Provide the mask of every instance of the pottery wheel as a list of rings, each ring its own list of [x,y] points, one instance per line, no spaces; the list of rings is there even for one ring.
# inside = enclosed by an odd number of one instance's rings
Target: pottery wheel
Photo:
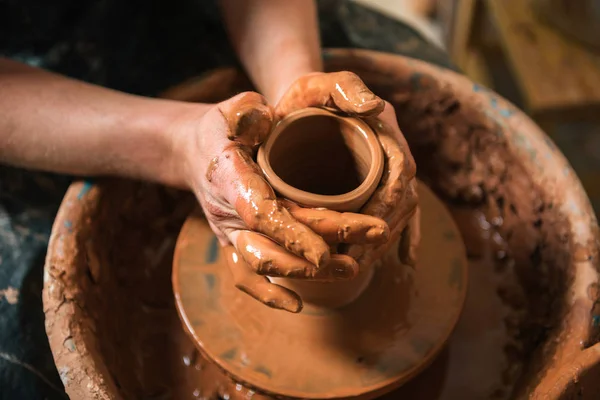
[[[456,325],[465,300],[467,281],[467,262],[461,236],[448,211],[422,182],[419,186],[422,236],[417,267],[413,269],[399,264],[396,245],[383,259],[369,287],[356,301],[345,307],[333,310],[306,307],[299,315],[269,308],[236,288],[215,236],[203,217],[194,214],[185,222],[176,245],[173,269],[173,281],[178,311],[188,332],[193,338],[200,351],[238,381],[263,392],[289,397],[315,399],[362,396],[371,398],[397,387],[413,377],[427,366],[440,351]]]

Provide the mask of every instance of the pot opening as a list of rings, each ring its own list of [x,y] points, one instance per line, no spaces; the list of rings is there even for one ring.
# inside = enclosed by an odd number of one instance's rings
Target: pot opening
[[[352,191],[360,186],[368,174],[372,160],[372,156],[364,134],[356,127],[349,122],[332,117],[320,115],[301,118],[292,122],[283,130],[273,144],[269,156],[269,162],[275,173],[287,184],[303,191],[321,195],[341,195]]]

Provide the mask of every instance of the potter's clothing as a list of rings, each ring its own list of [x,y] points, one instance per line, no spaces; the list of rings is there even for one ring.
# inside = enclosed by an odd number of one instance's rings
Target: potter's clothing
[[[12,58],[80,79],[124,91],[153,96],[171,85],[215,67],[236,64],[236,59],[228,44],[215,4],[207,1],[179,0],[166,2],[106,0],[102,1],[70,0],[0,0],[0,55]],[[59,372],[54,365],[44,329],[41,295],[44,257],[53,219],[70,179],[50,174],[37,173],[0,166],[0,399],[65,399]],[[413,29],[355,4],[332,0],[319,3],[322,37],[325,46],[366,48],[403,54],[445,66],[450,66],[445,53],[427,42]]]

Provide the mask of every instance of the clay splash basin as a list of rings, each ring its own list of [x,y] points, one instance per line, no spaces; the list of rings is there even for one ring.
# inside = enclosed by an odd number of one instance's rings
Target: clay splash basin
[[[418,165],[419,177],[448,205],[460,229],[470,257],[469,290],[462,317],[445,350],[429,368],[387,398],[453,399],[460,398],[542,398],[559,399],[600,397],[600,384],[592,377],[600,373],[598,257],[597,223],[581,184],[557,148],[526,116],[495,94],[450,71],[404,57],[368,51],[332,50],[325,52],[327,69],[355,71],[376,93],[393,104]],[[170,279],[173,248],[182,223],[196,203],[191,195],[143,183],[119,180],[74,183],[67,193],[54,225],[45,268],[44,304],[47,331],[58,370],[72,399],[259,398],[265,397],[235,384],[198,354],[184,332],[175,309]],[[168,96],[196,101],[217,101],[249,87],[248,82],[235,70],[221,70],[171,91]]]

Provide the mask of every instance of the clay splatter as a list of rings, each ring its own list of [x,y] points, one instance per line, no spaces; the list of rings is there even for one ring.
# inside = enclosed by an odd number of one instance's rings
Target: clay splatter
[[[14,288],[9,286],[7,289],[1,290],[0,291],[0,299],[4,298],[8,303],[13,305],[17,304],[18,300],[19,292],[18,290]]]

